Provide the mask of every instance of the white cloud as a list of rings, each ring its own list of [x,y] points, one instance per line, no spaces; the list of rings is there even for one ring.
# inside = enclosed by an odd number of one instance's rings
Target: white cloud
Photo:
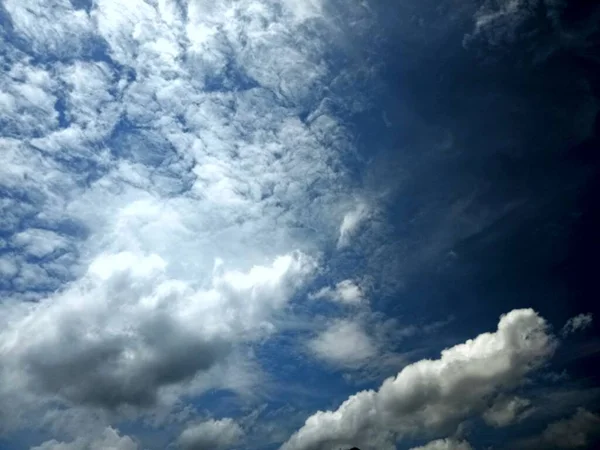
[[[184,450],[224,450],[232,447],[239,443],[244,435],[244,432],[237,422],[229,418],[217,420],[211,420],[191,425],[185,428],[177,440],[178,446]]]
[[[29,42],[34,52],[48,55],[48,53],[58,56],[77,56],[89,45],[88,41],[91,37],[93,30],[93,26],[87,13],[82,10],[75,10],[69,0],[9,0],[3,3],[6,9],[10,14],[13,24],[17,33]]]
[[[335,365],[351,367],[362,364],[377,355],[378,351],[377,345],[372,338],[366,332],[361,324],[355,321],[342,319],[334,322],[324,331],[312,340],[309,344],[311,349],[318,358]]]
[[[568,449],[587,448],[600,437],[600,416],[589,411],[583,408],[578,408],[574,415],[568,418],[559,420],[548,425],[541,434],[541,435],[520,441],[517,445],[518,448],[533,449]]]
[[[338,248],[343,248],[350,244],[351,240],[358,231],[360,227],[370,216],[370,210],[367,205],[363,203],[359,203],[354,209],[346,213],[343,218],[339,229]]]
[[[138,450],[140,447],[130,436],[121,436],[117,430],[111,427],[107,427],[100,436],[95,439],[91,439],[88,437],[80,437],[70,442],[61,442],[54,440],[47,441],[38,446],[32,447],[31,450]]]
[[[369,390],[360,392],[350,397],[335,411],[319,411],[307,419],[305,425],[282,446],[283,450],[297,450],[314,448],[331,449],[346,445],[354,445],[367,449],[392,448],[395,438],[422,433],[431,434],[450,430],[471,415],[483,412],[489,397],[503,391],[509,391],[524,380],[527,374],[545,362],[555,350],[555,340],[548,334],[546,321],[530,309],[512,311],[500,318],[497,331],[480,335],[473,339],[443,351],[438,360],[422,360],[407,366],[395,377],[387,379],[377,391]]]
[[[0,389],[0,396],[11,411],[23,404],[33,394],[42,402],[55,398],[69,404],[80,404],[112,409],[126,405],[146,407],[156,404],[166,388],[182,388],[198,374],[224,362],[235,342],[251,341],[273,327],[268,327],[270,315],[283,306],[315,268],[314,261],[299,252],[279,257],[270,266],[256,266],[245,272],[224,269],[214,274],[210,286],[200,287],[167,276],[165,260],[156,255],[125,253],[98,256],[92,263],[86,275],[67,290],[33,305],[10,303],[2,306],[2,330],[0,336],[2,346],[0,378],[5,389]]]
[[[526,409],[532,404],[529,400],[518,397],[500,397],[494,401],[493,405],[489,409],[484,412],[482,416],[485,422],[495,427],[504,427],[523,417],[523,413],[526,413]]]
[[[57,86],[50,73],[46,70],[20,62],[12,65],[6,76],[0,78],[0,102],[2,102],[4,112],[2,120],[3,126],[3,137],[28,136],[43,133],[55,128],[58,124],[58,114],[54,107],[57,100],[56,93]]]
[[[5,257],[0,257],[0,275],[4,280],[9,279],[13,277],[18,273],[19,269],[18,265],[16,263],[13,259]]]
[[[334,288],[329,287],[325,287],[314,293],[309,295],[309,298],[314,299],[326,299],[348,305],[358,305],[364,303],[365,301],[364,293],[361,287],[352,280],[347,279],[337,283]]]
[[[19,233],[14,236],[13,241],[16,246],[21,247],[26,254],[39,258],[45,257],[57,250],[63,249],[67,243],[65,239],[53,231],[31,228],[27,230]]]
[[[4,428],[16,427],[29,413],[50,418],[55,405],[68,410],[138,408],[177,401],[180,395],[200,392],[202,386],[250,386],[255,377],[237,363],[237,347],[277,330],[276,318],[317,266],[313,257],[338,240],[341,205],[348,205],[357,195],[350,186],[338,148],[350,148],[353,140],[333,111],[318,108],[334,96],[327,86],[338,74],[324,61],[338,35],[319,0],[273,2],[269,0],[206,2],[97,0],[85,8],[75,8],[69,0],[4,2],[20,44],[3,54],[4,75],[0,80],[2,146],[0,222],[4,246],[0,269],[6,285],[0,310],[0,405],[0,422]],[[352,303],[362,294],[357,286],[344,282],[335,287],[337,299]],[[351,236],[362,219],[350,217],[344,233]]]
[[[472,446],[468,442],[464,441],[459,441],[452,439],[439,439],[431,442],[423,446],[413,448],[410,450],[473,450]]]
[[[579,331],[582,331],[590,327],[593,321],[593,315],[590,313],[586,314],[579,314],[571,318],[566,322],[561,331],[562,336],[566,336],[572,334]]]

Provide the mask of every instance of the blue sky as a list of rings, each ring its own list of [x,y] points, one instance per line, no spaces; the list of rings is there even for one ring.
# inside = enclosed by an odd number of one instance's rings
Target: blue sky
[[[550,449],[595,448],[600,430],[596,308],[598,154],[598,7],[551,0],[345,2],[334,0],[1,0],[0,5],[0,144],[3,156],[0,177],[0,449],[73,450],[215,450],[238,449],[329,450],[344,448],[419,450]]]

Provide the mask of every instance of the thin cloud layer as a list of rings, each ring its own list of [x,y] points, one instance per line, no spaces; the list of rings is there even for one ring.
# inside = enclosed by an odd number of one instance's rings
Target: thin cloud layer
[[[417,434],[429,435],[451,430],[468,417],[481,412],[485,406],[486,400],[500,392],[510,390],[524,381],[527,374],[544,364],[555,350],[555,341],[548,331],[546,321],[531,309],[513,310],[500,318],[497,331],[479,335],[474,339],[445,350],[437,360],[422,360],[407,366],[395,377],[387,379],[377,391],[369,390],[360,392],[350,397],[335,411],[320,411],[308,418],[303,426],[282,446],[282,450],[331,449],[354,444],[368,449],[393,448],[396,439]]]
[[[588,313],[589,314],[579,314],[571,318],[566,322],[561,331],[561,335],[566,336],[572,334],[576,332],[585,330],[591,326],[593,321],[593,315]]]

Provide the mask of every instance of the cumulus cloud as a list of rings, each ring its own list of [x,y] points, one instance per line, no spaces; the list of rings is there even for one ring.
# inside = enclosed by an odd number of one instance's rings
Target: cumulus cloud
[[[365,302],[364,292],[361,287],[352,280],[348,279],[339,282],[333,287],[325,287],[316,292],[309,295],[309,298],[314,299],[325,299],[343,304],[352,305],[357,305]]]
[[[523,415],[531,404],[529,400],[518,397],[500,397],[494,401],[493,405],[489,409],[484,412],[482,416],[485,422],[495,427],[504,427],[523,417]]]
[[[54,440],[47,441],[38,446],[32,447],[31,450],[117,450],[137,450],[141,447],[131,437],[127,436],[121,436],[117,430],[111,427],[107,427],[97,439],[91,439],[87,437],[80,437],[70,442],[61,442]]]
[[[0,377],[5,388],[0,390],[3,405],[11,405],[10,410],[4,409],[1,414],[6,417],[28,397],[34,394],[47,401],[59,399],[66,404],[85,405],[114,409],[124,406],[147,407],[155,404],[166,387],[180,387],[200,372],[208,370],[224,360],[236,342],[253,340],[272,329],[269,320],[271,314],[284,306],[315,267],[315,263],[305,255],[297,253],[277,257],[270,266],[255,266],[246,272],[222,269],[214,273],[210,286],[200,287],[167,276],[167,263],[157,255],[142,255],[124,252],[116,254],[99,256],[92,263],[86,275],[65,291],[35,304],[10,303],[2,305],[2,330],[0,334],[2,345]]]
[[[590,313],[586,314],[580,314],[573,317],[568,320],[563,327],[561,331],[562,336],[566,336],[572,334],[576,332],[584,330],[590,327],[592,323],[593,319],[593,315]]]
[[[514,310],[501,317],[496,332],[484,333],[471,340],[444,350],[438,360],[422,360],[406,366],[397,376],[387,379],[377,391],[369,390],[362,391],[350,397],[335,411],[319,411],[307,419],[304,425],[282,446],[282,450],[321,449],[332,449],[347,445],[355,445],[369,449],[382,448],[394,448],[394,441],[407,435],[440,433],[449,431],[471,415],[483,412],[488,399],[499,392],[508,391],[524,381],[527,374],[544,364],[553,353],[556,341],[548,332],[548,326],[544,319],[531,309]]]
[[[549,424],[539,436],[524,440],[517,444],[518,448],[531,449],[566,449],[589,448],[588,446],[600,438],[600,416],[589,411],[583,408],[578,408],[573,416]]]
[[[324,59],[337,33],[320,1],[274,3],[267,0],[207,2],[98,0],[80,8],[68,0],[3,2],[9,26],[1,36],[6,50],[1,56],[4,69],[0,82],[2,164],[0,168],[1,291],[3,296],[0,338],[0,404],[14,406],[0,409],[0,424],[10,429],[22,415],[13,414],[12,407],[42,412],[43,407],[143,408],[182,393],[202,375],[228,364],[238,343],[251,343],[275,330],[273,315],[285,307],[314,270],[320,248],[337,242],[342,208],[354,199],[339,149],[351,147],[351,139],[341,120],[331,111],[319,107],[334,95],[326,87],[338,74]],[[358,297],[357,287],[341,283],[337,293],[348,302]]]
[[[224,450],[232,447],[239,443],[244,435],[244,431],[237,422],[230,418],[226,418],[218,420],[212,420],[190,425],[184,429],[177,441],[178,446],[183,450]]]
[[[473,450],[472,446],[468,442],[464,441],[460,441],[452,439],[439,439],[431,442],[423,446],[417,447],[412,448],[411,450]]]
[[[86,11],[74,9],[72,3],[67,0],[52,0],[48,2],[41,0],[31,0],[19,1],[9,0],[3,4],[11,16],[13,26],[18,34],[29,42],[33,51],[41,53],[49,53],[59,57],[65,55],[74,56],[83,53],[87,48],[93,32],[93,25]]]
[[[335,321],[309,343],[311,349],[317,357],[331,364],[349,367],[360,365],[377,355],[378,351],[377,345],[371,336],[369,336],[361,324],[356,321],[345,319]]]

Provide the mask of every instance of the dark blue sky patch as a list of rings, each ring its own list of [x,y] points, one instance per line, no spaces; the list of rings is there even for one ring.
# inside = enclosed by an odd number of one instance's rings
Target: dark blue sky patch
[[[93,6],[94,2],[93,0],[70,0],[71,3],[75,9],[80,9],[84,10],[89,14]]]

